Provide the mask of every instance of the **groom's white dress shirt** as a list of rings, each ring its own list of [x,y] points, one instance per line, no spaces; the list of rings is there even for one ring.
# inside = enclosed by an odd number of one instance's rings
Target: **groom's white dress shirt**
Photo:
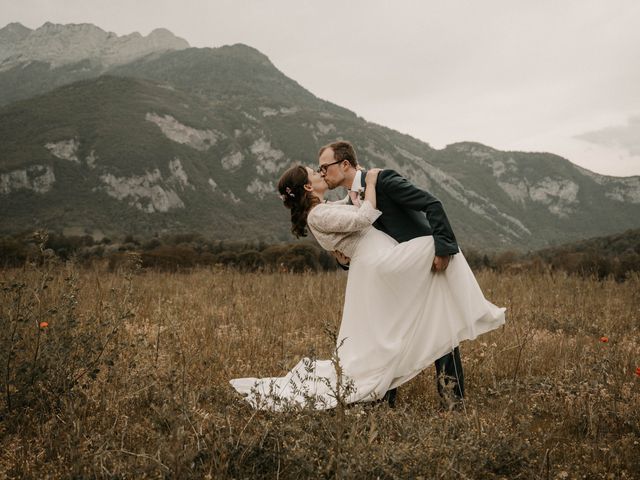
[[[361,170],[357,170],[352,184],[350,190],[352,192],[357,192],[359,193],[364,190],[361,183],[362,172]]]

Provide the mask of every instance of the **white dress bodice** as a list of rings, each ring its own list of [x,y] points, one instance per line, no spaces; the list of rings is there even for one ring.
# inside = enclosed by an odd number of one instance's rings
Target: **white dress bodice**
[[[342,203],[324,203],[316,206],[308,214],[307,222],[311,232],[321,246],[326,250],[331,251],[338,250],[348,257],[353,257],[359,241],[364,237],[375,221],[382,213],[373,207],[369,201],[365,200],[359,207]]]

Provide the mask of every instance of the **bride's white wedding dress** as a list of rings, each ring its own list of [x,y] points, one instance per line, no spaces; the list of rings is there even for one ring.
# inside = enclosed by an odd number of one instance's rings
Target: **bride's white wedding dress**
[[[398,244],[392,237],[370,226],[381,213],[366,200],[360,208],[351,205],[321,204],[312,209],[308,217],[309,228],[324,249],[339,250],[351,258],[341,325],[338,337],[338,355],[342,369],[341,388],[350,383],[344,399],[347,403],[370,401],[382,398],[388,390],[402,385],[454,348],[463,340],[473,339],[504,324],[505,311],[486,300],[462,253],[454,254],[445,272],[431,273],[435,250],[433,236],[420,237]],[[315,360],[304,358],[284,377],[232,379],[230,383],[254,408],[274,410],[304,405],[319,409],[333,408],[337,403],[336,395],[337,379],[335,366],[331,360]]]

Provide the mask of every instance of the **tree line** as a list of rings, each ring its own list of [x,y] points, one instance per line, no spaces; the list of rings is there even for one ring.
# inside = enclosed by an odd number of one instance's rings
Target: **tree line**
[[[269,244],[261,241],[247,242],[208,239],[197,233],[177,234],[141,239],[128,235],[118,241],[107,238],[96,240],[90,236],[65,236],[57,233],[38,232],[0,237],[0,267],[19,267],[28,262],[37,262],[44,257],[53,256],[65,261],[74,261],[82,265],[89,265],[99,262],[105,263],[111,271],[135,259],[142,268],[166,271],[182,271],[204,266],[215,266],[247,272],[312,272],[336,270],[338,266],[332,256],[308,239],[291,243]],[[473,270],[489,269],[498,271],[529,272],[562,271],[572,275],[592,276],[602,279],[610,276],[621,282],[633,272],[640,272],[640,230],[630,230],[624,233],[530,252],[505,251],[491,254],[465,249],[464,254]]]
[[[37,233],[0,237],[0,267],[19,267],[28,262],[36,262],[44,258],[54,256],[65,261],[73,261],[86,266],[96,263],[105,263],[111,271],[130,263],[134,258],[142,268],[166,271],[190,270],[196,267],[213,266],[236,269],[244,272],[255,271],[275,271],[299,273],[307,271],[326,271],[339,268],[332,256],[310,241],[271,245],[261,241],[243,242],[207,239],[199,234],[192,233],[158,236],[147,239],[138,239],[130,234],[117,241],[106,237],[96,241],[90,236],[66,236],[55,233],[35,232]]]

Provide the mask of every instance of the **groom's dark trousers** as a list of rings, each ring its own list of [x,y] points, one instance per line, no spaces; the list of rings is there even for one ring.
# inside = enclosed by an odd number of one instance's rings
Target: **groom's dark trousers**
[[[383,213],[374,224],[374,227],[388,234],[400,243],[419,237],[432,235],[435,243],[435,255],[440,256],[449,256],[459,252],[457,242],[441,202],[431,194],[417,187],[393,170],[384,170],[379,174],[376,186],[376,197],[377,209]],[[464,379],[459,350],[458,347],[435,362],[438,392],[445,399],[452,395],[459,400],[464,397]],[[392,389],[385,396],[391,406],[395,405],[397,389]],[[366,171],[361,174],[362,187],[365,187]]]

